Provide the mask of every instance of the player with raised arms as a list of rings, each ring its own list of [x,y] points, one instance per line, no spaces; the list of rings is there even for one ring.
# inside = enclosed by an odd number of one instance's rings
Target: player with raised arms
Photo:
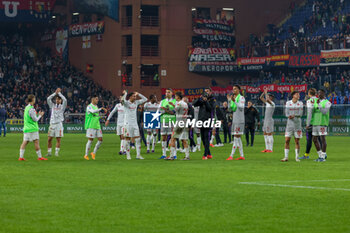
[[[125,147],[128,161],[129,160],[131,159],[130,152],[130,140],[134,140],[135,141],[136,153],[136,159],[144,159],[141,155],[141,142],[139,128],[137,120],[137,115],[138,105],[142,104],[147,101],[147,98],[141,94],[137,92],[131,92],[129,95],[125,89],[123,92],[122,100],[121,102],[124,107],[124,136],[126,141],[125,142]],[[142,98],[136,101],[137,97],[138,97]],[[128,96],[128,101],[127,99]]]
[[[273,151],[273,145],[274,141],[273,137],[274,127],[274,121],[273,116],[275,108],[274,97],[272,94],[268,94],[266,88],[260,97],[260,99],[265,105],[265,114],[264,119],[263,130],[265,142],[265,150],[264,150],[260,152],[267,153],[272,153]]]
[[[64,129],[63,126],[64,116],[64,112],[67,106],[67,100],[61,92],[61,88],[57,88],[55,92],[47,98],[47,102],[51,110],[50,124],[49,128],[48,137],[48,152],[47,156],[51,156],[52,150],[52,139],[56,137],[56,141],[55,156],[59,156],[60,147],[61,143],[61,138],[63,137],[63,133]],[[52,101],[53,98],[55,98],[55,105]]]

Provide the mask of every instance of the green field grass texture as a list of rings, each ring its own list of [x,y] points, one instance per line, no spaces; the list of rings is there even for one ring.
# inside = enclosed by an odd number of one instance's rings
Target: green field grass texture
[[[284,156],[283,147],[284,137],[275,136],[274,153],[268,154],[259,153],[264,147],[263,136],[257,136],[254,147],[244,147],[246,161],[225,161],[230,153],[232,144],[212,149],[213,159],[206,161],[201,160],[202,152],[191,153],[191,161],[160,161],[160,143],[156,148],[156,154],[146,154],[144,145],[142,149],[143,161],[135,159],[136,151],[132,150],[132,160],[128,161],[125,157],[117,154],[119,150],[119,139],[114,135],[104,135],[104,141],[96,156],[96,161],[85,161],[83,157],[86,140],[84,135],[66,134],[62,141],[60,157],[52,157],[47,161],[37,161],[33,143],[28,146],[25,153],[26,162],[17,161],[23,134],[10,134],[0,138],[0,232],[54,232],[182,232],[318,232],[350,232],[350,168],[349,137],[328,137],[328,161],[323,163],[313,162],[317,155],[313,147],[311,155],[312,159],[298,163],[294,161],[294,143],[292,143],[289,163],[281,163],[280,159]],[[41,152],[46,153],[46,134],[41,134]],[[305,151],[305,138],[302,138],[301,153]],[[178,157],[182,158],[183,154],[178,153]]]

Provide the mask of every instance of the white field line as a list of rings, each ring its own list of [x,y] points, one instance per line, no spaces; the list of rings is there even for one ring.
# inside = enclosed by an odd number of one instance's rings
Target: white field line
[[[347,191],[349,191],[350,193],[350,189],[340,188],[333,188],[325,187],[307,186],[292,185],[278,184],[271,184],[267,183],[251,182],[239,182],[239,184],[254,185],[265,186],[282,187],[294,188],[309,189],[327,190]]]
[[[306,182],[339,182],[350,181],[350,179],[330,179],[326,180],[298,180],[288,181],[284,181],[282,182],[294,183],[294,182],[296,183],[301,182],[299,183]],[[280,180],[279,182],[281,182]]]

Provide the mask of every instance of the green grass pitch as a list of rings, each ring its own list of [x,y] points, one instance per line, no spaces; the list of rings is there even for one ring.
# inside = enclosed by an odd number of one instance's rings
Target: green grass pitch
[[[314,147],[312,151],[312,159],[298,163],[294,161],[294,143],[292,144],[289,163],[279,162],[283,155],[283,137],[275,136],[274,154],[259,153],[264,147],[263,136],[256,136],[255,147],[244,147],[246,161],[225,161],[231,150],[231,144],[212,149],[213,160],[201,161],[201,152],[191,153],[191,161],[160,161],[160,144],[157,143],[156,154],[146,154],[144,146],[142,150],[145,161],[134,160],[136,151],[132,150],[132,161],[127,161],[124,156],[117,155],[119,148],[119,139],[114,135],[104,135],[104,141],[96,156],[96,161],[84,161],[83,156],[86,140],[84,135],[66,134],[63,139],[60,157],[53,157],[46,161],[37,161],[33,144],[29,144],[25,154],[26,162],[17,161],[23,134],[8,134],[6,138],[0,137],[0,232],[10,233],[17,232],[35,232],[52,233],[63,232],[177,232],[308,232],[350,232],[350,158],[348,137],[328,137],[328,161],[323,163],[317,163],[312,160],[316,158]],[[41,134],[42,154],[47,153],[46,134]],[[301,153],[305,151],[305,139],[303,137]]]

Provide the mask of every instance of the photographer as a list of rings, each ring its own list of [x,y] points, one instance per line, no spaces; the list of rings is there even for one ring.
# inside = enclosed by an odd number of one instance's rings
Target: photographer
[[[210,88],[206,88],[205,91],[201,97],[193,101],[193,106],[198,106],[199,108],[198,120],[203,122],[209,120],[213,120],[213,119],[215,112],[215,104],[216,100],[214,98],[212,94],[212,90]],[[211,159],[212,157],[209,147],[209,138],[211,129],[210,125],[207,129],[203,126],[200,130],[202,141],[205,149],[204,154],[202,159],[204,160]]]

